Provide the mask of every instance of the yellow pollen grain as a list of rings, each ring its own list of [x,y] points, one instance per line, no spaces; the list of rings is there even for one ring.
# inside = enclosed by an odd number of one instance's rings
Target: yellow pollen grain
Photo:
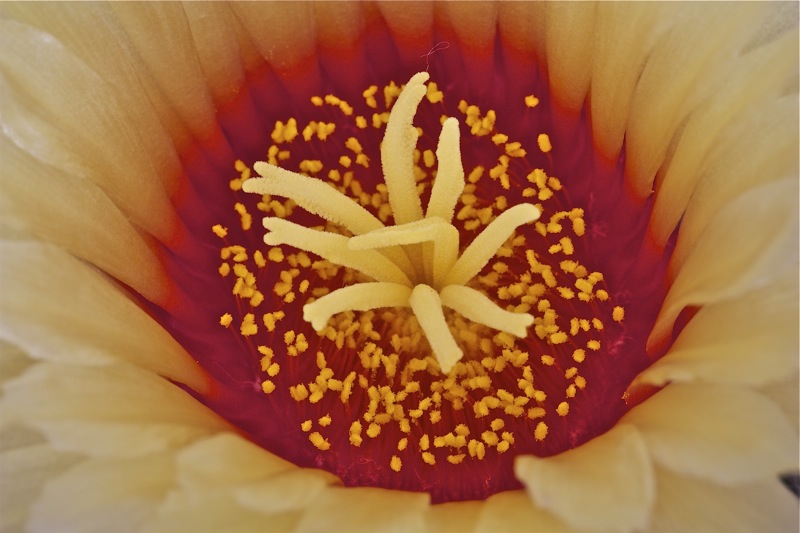
[[[290,386],[290,395],[295,401],[299,402],[304,400],[308,398],[309,394],[308,390],[304,384],[299,384],[294,386]]]
[[[620,323],[623,321],[625,312],[624,313],[624,308],[620,306],[615,306],[612,313],[612,317],[614,321]]]
[[[466,455],[464,454],[459,454],[455,455],[448,455],[447,460],[452,464],[457,465],[455,464],[459,464],[462,462]]]
[[[587,347],[592,350],[596,351],[600,349],[601,345],[600,341],[596,340],[591,340],[587,342]]]
[[[284,260],[284,255],[282,249],[278,247],[272,247],[269,251],[267,256],[270,262],[279,263]]]
[[[595,292],[595,295],[599,301],[604,301],[608,300],[609,297],[608,292],[602,289],[600,289]]]
[[[312,420],[309,419],[301,423],[301,427],[302,431],[307,432],[309,432],[312,428]]]
[[[227,228],[224,227],[219,224],[215,224],[212,228],[213,233],[217,236],[221,238],[222,238],[226,237],[228,232]]]
[[[380,434],[381,430],[381,426],[378,424],[373,422],[369,426],[366,433],[370,438],[374,438],[378,436]]]
[[[586,387],[586,379],[582,376],[576,376],[574,382],[577,387],[582,390]]]
[[[540,359],[542,363],[548,366],[552,366],[553,365],[555,360],[553,356],[547,355],[542,355]]]
[[[544,417],[546,413],[545,409],[541,407],[533,407],[527,410],[527,417],[532,420]]]
[[[276,388],[275,384],[270,380],[264,380],[261,385],[262,391],[266,394],[271,394]]]
[[[572,355],[573,360],[579,363],[583,362],[585,359],[586,352],[582,349],[575,349]]]
[[[407,448],[408,442],[408,438],[406,437],[402,437],[398,442],[397,447],[398,451],[403,451]]]
[[[228,263],[222,263],[219,268],[218,271],[220,275],[220,276],[225,277],[229,275],[231,270],[230,264]]]
[[[538,135],[537,140],[538,145],[540,150],[544,153],[548,153],[551,151],[552,147],[549,136],[544,133]]]
[[[436,464],[435,456],[430,452],[423,452],[422,455],[423,461],[428,464],[432,466]]]
[[[529,108],[535,108],[539,103],[539,99],[537,98],[533,95],[529,95],[525,97],[524,102],[525,100],[525,105]]]
[[[332,420],[331,416],[328,414],[318,419],[319,426],[326,427],[330,425]]]
[[[240,334],[245,337],[255,335],[258,331],[258,327],[255,323],[255,316],[251,313],[247,313],[244,317],[242,322],[240,326]]]
[[[268,368],[267,370],[267,374],[271,377],[273,377],[277,376],[280,370],[280,366],[277,362],[273,362]]]
[[[402,463],[401,459],[397,456],[396,455],[391,457],[390,465],[391,469],[396,472],[400,472],[400,471],[402,467]]]
[[[548,431],[548,426],[543,422],[539,422],[536,427],[534,431],[534,436],[537,441],[542,441],[546,438]]]
[[[567,415],[569,411],[569,404],[565,401],[559,404],[556,410],[559,415],[563,417]]]
[[[561,344],[567,341],[568,338],[566,333],[564,332],[559,331],[550,335],[550,342],[553,344]]]
[[[322,437],[322,435],[318,432],[314,432],[309,435],[309,439],[314,446],[322,451],[326,451],[330,448],[330,444],[328,440]]]

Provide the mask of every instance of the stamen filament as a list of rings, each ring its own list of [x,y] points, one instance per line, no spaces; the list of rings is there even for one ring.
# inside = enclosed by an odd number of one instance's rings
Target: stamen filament
[[[336,314],[349,310],[364,311],[384,307],[408,307],[412,289],[405,285],[386,282],[371,282],[352,285],[334,291],[303,307],[304,318],[318,332],[324,329],[331,317]]]
[[[456,311],[466,318],[474,322],[482,324],[494,329],[507,332],[517,337],[524,338],[527,334],[527,328],[534,323],[534,317],[526,313],[517,313],[504,310],[483,294],[472,288],[460,285],[449,285],[440,291],[440,297],[443,305]]]
[[[313,230],[286,220],[275,217],[266,217],[263,221],[264,227],[271,231],[264,236],[264,242],[269,245],[287,244],[322,257],[335,264],[356,270],[378,281],[388,282],[412,286],[411,282],[405,273],[391,261],[379,253],[373,250],[349,250],[347,242],[349,238],[333,233]]]

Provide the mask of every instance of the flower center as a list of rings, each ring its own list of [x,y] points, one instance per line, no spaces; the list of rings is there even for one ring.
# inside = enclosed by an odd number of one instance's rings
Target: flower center
[[[213,171],[198,165],[188,174],[198,200],[185,202],[184,217],[190,227],[202,225],[190,265],[168,256],[191,302],[162,321],[217,380],[218,388],[203,400],[265,448],[299,465],[327,469],[349,484],[430,492],[434,502],[485,498],[499,491],[521,487],[512,472],[517,454],[551,455],[574,447],[608,430],[628,408],[622,397],[634,376],[651,362],[644,345],[663,297],[663,258],[643,245],[648,208],[629,199],[622,188],[621,166],[597,166],[587,127],[565,143],[553,138],[548,90],[529,81],[520,95],[496,102],[443,75],[434,60],[430,82],[427,73],[416,74],[403,88],[396,80],[363,87],[361,95],[319,94],[293,112],[269,112],[262,147],[240,146],[233,178],[212,180]],[[263,216],[266,234],[252,222]]]

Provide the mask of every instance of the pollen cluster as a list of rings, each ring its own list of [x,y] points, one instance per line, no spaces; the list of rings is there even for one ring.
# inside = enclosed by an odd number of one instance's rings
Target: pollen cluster
[[[482,138],[496,155],[492,161],[464,169],[460,153],[458,119],[444,115],[444,94],[421,72],[405,84],[367,87],[360,102],[351,104],[333,95],[312,97],[310,105],[320,109],[319,119],[302,123],[294,118],[275,122],[265,160],[254,165],[258,178],[244,162],[237,161],[230,189],[259,194],[249,205],[246,194],[231,207],[239,221],[236,235],[253,232],[253,216],[264,216],[266,246],[250,249],[232,239],[233,231],[218,224],[211,229],[220,242],[219,276],[230,285],[232,301],[218,323],[240,337],[258,354],[261,391],[271,399],[283,398],[297,410],[297,428],[322,455],[346,449],[379,449],[390,472],[480,461],[515,450],[529,453],[570,416],[570,406],[591,383],[580,371],[592,357],[603,357],[604,326],[624,320],[624,308],[614,304],[602,274],[581,263],[581,241],[589,230],[581,207],[562,208],[563,183],[540,167],[521,172],[529,152],[549,153],[553,148],[545,131],[529,139],[513,139],[498,130],[496,113],[461,100],[455,107],[473,138]],[[416,146],[427,131],[411,123],[423,98],[438,113],[441,130],[435,151]],[[519,103],[533,113],[538,99],[532,95]],[[369,140],[383,130],[380,148]]]

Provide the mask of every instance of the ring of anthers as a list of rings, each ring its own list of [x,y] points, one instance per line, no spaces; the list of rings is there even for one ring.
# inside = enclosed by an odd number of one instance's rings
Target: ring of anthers
[[[352,237],[313,229],[276,217],[265,217],[262,222],[267,231],[263,242],[272,246],[286,244],[317,255],[335,264],[353,269],[375,280],[340,288],[304,306],[303,317],[317,331],[323,330],[331,316],[346,311],[363,311],[385,307],[411,307],[443,372],[447,374],[464,355],[447,326],[443,306],[458,312],[467,319],[518,337],[525,337],[535,318],[531,314],[506,311],[468,284],[496,254],[518,226],[536,221],[541,213],[535,205],[522,203],[505,210],[480,233],[459,255],[459,231],[452,223],[456,204],[466,186],[461,158],[458,121],[452,117],[444,120],[436,151],[438,166],[427,209],[423,212],[415,178],[413,157],[419,135],[412,123],[418,107],[427,90],[428,72],[413,75],[392,108],[380,150],[384,177],[395,225],[387,226],[356,202],[322,181],[258,161],[253,167],[261,177],[249,179],[241,186],[245,192],[288,198],[307,211],[346,229]]]

